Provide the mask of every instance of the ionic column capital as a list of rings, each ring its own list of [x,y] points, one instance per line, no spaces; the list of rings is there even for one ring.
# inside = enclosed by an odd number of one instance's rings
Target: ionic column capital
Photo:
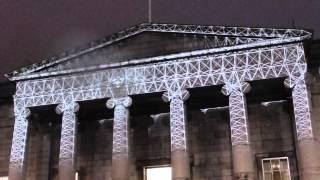
[[[59,104],[58,105],[56,108],[56,112],[57,114],[61,114],[66,111],[68,111],[77,112],[79,109],[80,108],[78,103],[73,101],[71,102],[67,102]]]
[[[224,85],[221,90],[221,91],[224,95],[228,96],[233,93],[248,93],[251,89],[251,87],[249,83],[247,82],[238,82],[240,83],[229,84],[229,83]]]
[[[163,101],[168,102],[169,102],[174,98],[178,98],[184,101],[188,99],[190,96],[190,94],[188,90],[182,89],[181,90],[173,91],[168,91],[164,93],[163,93],[162,97]]]
[[[106,104],[107,108],[112,109],[116,106],[121,105],[127,108],[128,106],[129,108],[132,104],[132,98],[128,96],[126,97],[112,98],[108,100]]]
[[[15,108],[14,111],[14,115],[17,117],[26,118],[30,116],[31,114],[31,112],[29,108],[25,107],[20,107],[22,108]]]

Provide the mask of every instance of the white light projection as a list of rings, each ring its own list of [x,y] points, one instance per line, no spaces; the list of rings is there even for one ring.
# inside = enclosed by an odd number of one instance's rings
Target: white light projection
[[[75,161],[76,146],[77,126],[77,118],[75,113],[79,110],[79,104],[75,102],[69,101],[62,104],[59,104],[56,108],[56,112],[60,114],[62,113],[62,126],[60,144],[59,160],[59,164],[61,165],[65,163],[70,163],[74,166],[75,165],[74,161]]]
[[[229,83],[230,80],[237,79],[240,81],[248,81],[282,77],[296,77],[305,72],[306,66],[306,62],[304,56],[304,50],[302,44],[291,44],[274,47],[260,48],[250,50],[224,54],[220,55],[211,55],[200,57],[192,57],[185,59],[165,62],[120,68],[123,74],[116,74],[124,77],[124,87],[126,87],[128,95],[167,91],[171,91],[172,87],[187,88],[210,86]],[[15,98],[15,107],[18,111],[27,107],[55,104],[59,104],[63,102],[66,96],[71,97],[70,101],[82,101],[112,97],[113,82],[112,78],[115,71],[119,72],[118,68],[79,75],[60,76],[36,80],[30,80],[18,82]],[[24,131],[18,131],[13,138],[23,136]]]
[[[171,150],[172,152],[177,151],[186,151],[187,149],[187,126],[187,122],[186,118],[184,101],[188,99],[190,94],[187,90],[180,89],[175,91],[165,92],[162,97],[164,101],[169,102],[170,102],[170,126],[171,146]]]
[[[283,29],[261,28],[239,27],[214,26],[192,25],[187,25],[167,24],[142,24],[141,27],[147,31],[166,32],[184,33],[207,34],[213,34],[229,36],[260,37],[291,37],[304,36],[309,34],[309,32],[303,30],[293,29]]]
[[[231,79],[237,78],[242,81],[249,81],[291,76],[297,76],[306,66],[306,62],[304,56],[304,50],[302,44],[291,44],[274,47],[259,48],[251,50],[215,55],[199,56],[171,61],[112,69],[77,75],[60,76],[36,80],[28,80],[17,83],[16,100],[18,105],[22,105],[28,107],[62,103],[65,95],[72,96],[73,101],[82,101],[112,97],[113,91],[115,74],[123,77],[128,96],[129,95],[168,91],[174,83],[183,89],[217,85],[226,83]]]
[[[116,155],[120,154],[123,155],[123,154],[128,155],[129,151],[129,112],[128,107],[130,107],[132,103],[132,99],[129,97],[123,97],[121,98],[113,98],[108,100],[106,104],[107,107],[111,109],[114,108],[113,137],[113,154]]]
[[[89,71],[81,74],[69,74],[57,77],[58,73],[54,72],[47,77],[43,74],[39,75],[35,70],[45,68],[77,55],[75,54],[53,62],[45,62],[37,67],[25,68],[22,74],[29,78],[39,78],[23,80],[22,76],[15,76],[12,80],[22,79],[17,84],[16,93],[14,99],[15,103],[16,119],[10,163],[10,168],[18,163],[21,168],[25,152],[27,123],[23,123],[26,116],[21,116],[27,107],[31,107],[54,104],[63,104],[68,97],[68,102],[72,102],[108,98],[113,97],[117,88],[115,82],[122,81],[126,91],[125,95],[130,95],[160,92],[177,92],[183,89],[218,85],[223,84],[227,85],[231,82],[241,82],[283,77],[297,78],[306,72],[306,64],[303,45],[300,41],[310,37],[310,33],[302,30],[290,30],[255,28],[241,28],[213,26],[169,25],[152,24],[139,26],[140,30],[134,29],[119,33],[116,37],[112,37],[107,43],[125,38],[131,33],[139,33],[143,31],[154,31],[193,33],[253,37],[276,38],[241,45],[188,52],[165,56],[154,57],[149,59],[129,61],[123,64],[117,64],[108,66],[103,69],[83,69]],[[304,89],[303,85],[298,85],[293,95],[296,99],[295,104],[296,121],[308,130],[308,114],[309,110],[305,110],[301,107],[305,101]],[[170,117],[179,119],[184,111],[183,102],[183,96],[170,96],[171,100],[170,107],[176,116]],[[126,105],[116,105],[116,98],[108,104],[115,106],[115,116],[121,123],[127,116],[127,108],[130,103]],[[186,147],[184,134],[178,134],[174,138],[175,144],[172,149],[182,149]],[[128,150],[126,145],[122,146],[123,141],[121,135],[115,137],[117,142],[115,152],[122,152]],[[101,44],[79,53],[87,53],[105,45]],[[313,135],[308,131],[303,131],[303,137]],[[244,100],[235,98],[234,102],[241,102]],[[19,74],[19,72],[15,72],[12,76]],[[123,128],[123,123],[118,125]],[[178,138],[183,135],[182,139]]]
[[[16,106],[14,112],[15,116],[15,120],[13,136],[11,151],[10,158],[10,164],[9,171],[13,171],[17,172],[22,173],[25,159],[25,154],[27,137],[28,129],[28,122],[27,118],[30,114],[30,110],[27,108],[23,108],[19,109],[18,110]]]
[[[298,140],[310,139],[314,138],[313,134],[313,130],[311,116],[311,108],[310,110],[311,104],[310,99],[309,99],[307,86],[305,80],[306,82],[304,75],[299,78],[297,78],[293,80],[289,78],[286,79],[284,83],[288,88],[292,88],[292,96],[296,127],[297,135]]]
[[[222,89],[222,93],[229,96],[229,107],[230,119],[231,137],[231,141],[233,146],[243,144],[249,144],[248,121],[247,113],[246,100],[245,93],[246,93],[250,90],[250,86],[248,83],[244,82],[236,82],[233,84],[228,84],[224,85]]]
[[[132,27],[95,42],[89,44],[89,46],[79,49],[74,49],[69,52],[62,53],[62,54],[32,65],[13,72],[5,76],[12,80],[21,80],[25,78],[35,78],[44,77],[44,73],[40,76],[32,73],[72,59],[72,58],[98,50],[113,43],[143,32],[155,32],[176,33],[191,34],[214,35],[226,38],[221,42],[221,46],[236,45],[239,43],[247,43],[242,46],[237,47],[246,48],[255,47],[259,45],[262,46],[268,46],[282,43],[297,42],[311,37],[311,33],[304,30],[294,29],[283,29],[261,28],[239,27],[212,26],[196,25],[163,24],[140,24],[140,25]],[[192,55],[201,55],[202,52],[207,52],[207,50],[199,51],[195,54],[195,52],[189,53],[180,53],[180,55],[166,56],[165,59],[174,58],[183,58],[184,55],[190,56]],[[217,51],[221,52],[233,49],[237,46],[232,47],[218,48],[214,48],[208,51],[212,53]],[[264,40],[260,42],[247,44],[248,43],[254,41],[258,39]],[[55,72],[49,75],[57,75],[57,72]],[[150,58],[155,60],[159,58]]]

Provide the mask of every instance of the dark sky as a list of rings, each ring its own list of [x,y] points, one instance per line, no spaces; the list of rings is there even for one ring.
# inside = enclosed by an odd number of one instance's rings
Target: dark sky
[[[148,0],[33,0],[1,0],[0,9],[0,81],[4,81],[2,74],[9,72],[22,66],[37,62],[43,58],[59,53],[71,48],[86,44],[86,43],[125,28],[147,21],[148,17]],[[208,24],[217,25],[225,25],[292,28],[292,27],[308,29],[314,31],[314,39],[320,39],[320,0],[153,0],[152,5],[152,10],[153,22],[166,23]]]

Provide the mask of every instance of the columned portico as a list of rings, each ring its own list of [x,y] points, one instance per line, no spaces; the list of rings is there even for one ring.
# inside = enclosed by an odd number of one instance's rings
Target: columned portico
[[[184,101],[189,98],[189,92],[186,90],[178,90],[173,92],[167,92],[163,94],[163,100],[170,103],[170,125],[171,147],[171,155],[172,177],[173,180],[190,180],[190,168],[188,151],[187,136],[187,123],[185,106]]]
[[[286,29],[253,28],[191,25],[143,24],[118,33],[105,39],[97,44],[93,43],[90,47],[47,61],[8,74],[9,79],[17,82],[15,98],[15,123],[9,173],[10,180],[22,180],[23,174],[28,124],[26,120],[29,113],[28,108],[58,104],[57,113],[63,113],[59,162],[59,180],[73,180],[75,173],[75,165],[77,122],[75,113],[79,107],[77,102],[109,99],[106,104],[109,109],[114,108],[112,160],[112,180],[129,180],[129,108],[132,102],[130,96],[155,93],[164,93],[162,98],[170,104],[171,160],[173,180],[191,180],[188,150],[186,109],[184,101],[188,99],[189,95],[187,89],[224,85],[222,92],[229,97],[230,119],[234,177],[238,179],[254,179],[254,166],[249,137],[245,94],[249,88],[248,82],[290,77],[288,84],[293,90],[292,94],[298,139],[298,149],[300,157],[301,177],[305,180],[319,180],[319,166],[316,157],[316,141],[313,133],[308,95],[305,81],[290,76],[305,73],[307,64],[304,54],[304,47],[302,41],[309,38],[311,34],[303,30]],[[115,43],[142,33],[163,33],[166,39],[172,39],[165,36],[171,33],[177,34],[209,36],[215,41],[212,47],[196,47],[186,52],[186,48],[193,44],[178,44],[177,49],[169,54],[160,45],[153,47],[146,54],[133,50],[138,47],[125,49],[126,45],[120,48],[108,48]],[[161,36],[148,35],[133,45],[137,46],[140,41],[147,43],[140,47],[146,48]],[[194,44],[205,44],[198,41]],[[174,41],[168,41],[168,45]]]
[[[129,178],[129,122],[129,112],[128,107],[130,107],[132,103],[132,99],[129,97],[122,97],[120,98],[113,98],[108,100],[106,106],[111,109],[114,108],[114,113],[113,136],[112,159],[112,180],[128,180]]]
[[[75,179],[75,166],[76,148],[77,126],[77,118],[75,113],[79,110],[79,105],[75,102],[70,101],[72,102],[66,102],[58,105],[56,109],[57,114],[62,114],[61,140],[60,141],[59,164],[59,180],[71,180]]]
[[[250,89],[250,85],[245,82],[237,82],[233,84],[228,84],[224,85],[222,89],[222,93],[229,96],[229,108],[230,118],[231,138],[232,148],[233,168],[233,172],[234,179],[241,180],[251,180],[255,179],[254,174],[253,156],[250,145],[249,134],[247,110],[246,99],[245,95]]]
[[[27,144],[28,125],[28,121],[27,118],[30,114],[30,110],[27,108],[22,107],[21,109],[15,109],[15,122],[13,136],[11,152],[10,159],[9,172],[9,176],[10,180],[23,180],[25,165],[26,154],[25,152]]]
[[[297,146],[299,158],[299,167],[300,175],[302,180],[316,180],[320,179],[320,162],[319,143],[314,137],[312,121],[311,116],[311,102],[309,93],[308,89],[304,75],[303,76],[295,79],[291,78],[287,78],[285,81],[285,85],[290,88],[292,88],[292,98],[294,111],[296,130],[297,138],[298,142]]]

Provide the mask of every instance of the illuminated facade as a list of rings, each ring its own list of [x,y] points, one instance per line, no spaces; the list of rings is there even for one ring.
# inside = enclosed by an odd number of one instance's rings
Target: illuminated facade
[[[14,106],[15,122],[13,140],[10,161],[9,176],[10,180],[23,180],[23,173],[25,164],[28,132],[28,123],[27,119],[30,114],[30,108],[51,105],[57,105],[56,112],[62,114],[62,121],[59,160],[59,180],[69,180],[74,178],[76,170],[75,166],[77,130],[77,118],[76,113],[79,109],[79,102],[101,99],[105,99],[107,108],[114,110],[112,160],[112,179],[117,180],[129,179],[130,159],[130,144],[129,111],[133,102],[131,96],[156,93],[163,93],[162,99],[169,105],[172,178],[176,180],[193,179],[190,166],[190,152],[188,146],[187,111],[185,102],[192,94],[188,90],[218,86],[223,86],[221,92],[229,98],[230,127],[232,150],[232,156],[233,178],[238,179],[257,179],[251,144],[248,122],[246,95],[250,90],[250,84],[254,81],[261,81],[273,79],[285,79],[283,83],[292,90],[292,98],[297,138],[297,151],[303,160],[299,161],[299,168],[302,180],[316,180],[320,178],[320,162],[314,162],[313,158],[317,156],[316,148],[317,144],[312,123],[309,94],[306,82],[307,64],[303,42],[311,37],[310,33],[304,30],[209,26],[162,24],[142,24],[118,33],[97,42],[92,43],[89,47],[71,51],[62,55],[22,69],[7,75],[9,79],[16,82],[16,92],[14,98]],[[100,51],[107,47],[111,47],[115,44],[146,33],[173,34],[180,38],[192,36],[201,36],[201,43],[197,41],[193,47],[183,49],[179,46],[171,51],[154,52],[154,55],[129,54],[125,57],[121,56],[115,57],[114,62],[109,62]],[[189,38],[186,44],[191,43]]]

